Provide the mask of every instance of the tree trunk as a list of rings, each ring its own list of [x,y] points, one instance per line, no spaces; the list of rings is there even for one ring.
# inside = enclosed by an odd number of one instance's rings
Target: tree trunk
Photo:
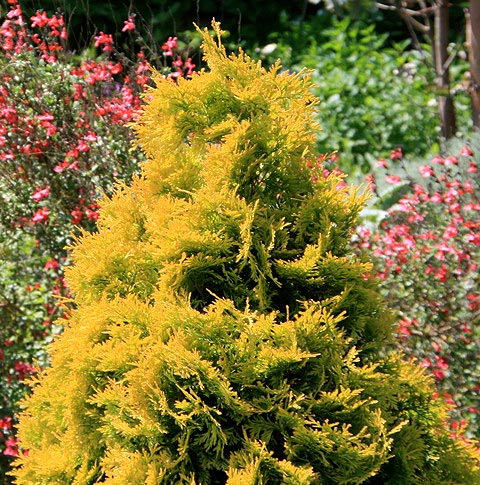
[[[449,69],[447,64],[448,54],[447,48],[448,44],[449,18],[449,8],[447,0],[437,0],[435,14],[435,29],[434,52],[436,76],[437,87],[440,93],[438,98],[442,137],[448,139],[455,135],[456,129],[455,111],[453,101],[450,92],[450,84]],[[472,0],[476,4],[479,0]]]
[[[471,79],[472,120],[474,128],[478,130],[480,129],[480,0],[470,0],[469,5],[469,11],[466,16],[467,20],[466,30],[467,32],[467,46],[469,56]]]

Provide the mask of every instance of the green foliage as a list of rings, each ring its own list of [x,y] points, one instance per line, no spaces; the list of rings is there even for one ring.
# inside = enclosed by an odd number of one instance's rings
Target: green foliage
[[[47,259],[35,245],[35,239],[18,230],[0,235],[0,273],[2,277],[0,285],[2,325],[0,329],[0,339],[2,346],[0,361],[2,379],[5,384],[2,388],[2,415],[11,416],[16,409],[16,405],[25,391],[24,387],[18,382],[22,375],[29,374],[30,366],[24,367],[35,359],[40,365],[46,365],[46,356],[43,346],[52,340],[50,336],[53,329],[50,321],[59,315],[51,315],[55,308],[50,306],[49,292],[55,284],[55,272],[42,271]],[[17,365],[13,366],[13,360]]]
[[[381,156],[385,149],[400,146],[412,154],[423,155],[434,149],[439,132],[434,92],[431,88],[432,74],[419,53],[410,49],[408,40],[388,47],[386,34],[380,36],[375,30],[375,24],[356,23],[347,18],[340,21],[332,18],[319,17],[310,22],[297,25],[292,34],[272,36],[274,51],[268,56],[269,60],[280,56],[282,62],[295,70],[298,65],[314,69],[313,80],[316,86],[314,92],[320,102],[319,120],[322,129],[318,134],[318,147],[321,152],[339,151],[342,168],[351,173],[359,169],[366,171],[370,170],[372,163]]]
[[[148,159],[139,178],[103,199],[97,234],[84,233],[73,247],[73,264],[67,275],[77,303],[62,337],[51,346],[51,366],[35,381],[20,421],[19,433],[22,446],[30,452],[20,458],[15,474],[19,483],[198,484],[311,483],[338,484],[415,482],[474,483],[480,479],[480,467],[472,445],[454,440],[442,426],[447,414],[441,401],[432,399],[432,384],[421,368],[402,361],[399,355],[381,356],[381,350],[390,337],[391,317],[377,293],[375,283],[363,276],[372,267],[352,255],[348,241],[366,196],[343,185],[341,176],[313,177],[310,167],[315,163],[316,114],[309,75],[281,73],[279,64],[267,71],[243,53],[227,56],[220,42],[219,24],[214,25],[219,42],[203,31],[205,58],[211,70],[173,84],[158,74],[135,130]]]

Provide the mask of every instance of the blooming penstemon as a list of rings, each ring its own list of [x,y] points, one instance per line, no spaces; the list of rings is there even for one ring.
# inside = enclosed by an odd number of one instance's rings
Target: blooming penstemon
[[[45,361],[46,357],[40,350],[61,328],[54,323],[65,310],[63,302],[70,293],[63,280],[63,267],[68,261],[64,248],[71,240],[71,231],[93,230],[99,215],[101,190],[111,194],[115,178],[129,181],[143,159],[138,150],[131,150],[132,135],[128,126],[142,105],[141,96],[149,81],[150,65],[143,50],[134,53],[128,58],[117,50],[115,36],[102,32],[94,37],[95,57],[73,56],[69,48],[64,16],[40,10],[30,16],[25,16],[17,0],[8,0],[7,12],[0,25],[0,160],[2,167],[0,178],[2,204],[0,233],[6,248],[11,240],[13,248],[8,248],[18,259],[13,262],[15,281],[11,285],[7,271],[0,285],[0,292],[6,290],[16,306],[7,310],[0,304],[0,388],[2,392],[0,408],[0,454],[13,457],[19,454],[12,428],[13,412],[26,387],[20,379],[32,372],[31,362],[34,357]],[[188,52],[180,48],[177,39],[172,37],[165,43],[168,47],[159,58],[166,77],[172,70],[179,77],[190,76],[195,67]],[[121,35],[133,44],[139,38],[133,14],[124,22]],[[184,61],[176,67],[170,64],[178,55]],[[0,477],[5,472],[0,461]]]

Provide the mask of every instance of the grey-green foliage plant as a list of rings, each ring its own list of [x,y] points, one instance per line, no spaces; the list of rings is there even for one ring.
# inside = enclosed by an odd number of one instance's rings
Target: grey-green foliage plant
[[[382,351],[391,337],[392,318],[378,294],[376,282],[366,276],[372,265],[352,255],[350,236],[366,195],[344,185],[342,177],[315,165],[315,103],[308,74],[281,73],[279,64],[267,70],[242,52],[228,57],[222,44],[219,24],[214,23],[216,38],[203,30],[205,59],[210,69],[174,83],[157,74],[135,130],[148,159],[140,176],[102,201],[97,233],[85,233],[73,248],[73,264],[67,275],[77,305],[61,338],[51,348],[51,366],[38,377],[19,423],[20,446],[30,451],[19,459],[15,473],[18,484],[252,484],[473,483],[480,481],[479,461],[472,444],[452,438],[443,425],[447,415],[442,401],[432,399],[432,384],[422,368]]]

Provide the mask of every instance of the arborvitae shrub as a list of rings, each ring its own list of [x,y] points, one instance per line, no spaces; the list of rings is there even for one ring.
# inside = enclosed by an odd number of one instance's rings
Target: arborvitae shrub
[[[267,72],[243,53],[227,56],[221,44],[219,26],[214,24],[219,43],[204,31],[204,51],[210,70],[176,83],[157,76],[142,115],[135,127],[138,139],[149,160],[131,187],[120,186],[113,197],[103,199],[97,234],[84,234],[73,249],[74,265],[67,274],[77,305],[62,336],[51,348],[51,366],[41,374],[25,404],[19,432],[21,444],[29,453],[19,459],[15,473],[19,484],[233,484],[480,483],[480,470],[473,446],[450,437],[444,426],[447,415],[442,402],[432,398],[432,384],[420,368],[396,355],[383,355],[382,349],[391,332],[391,318],[378,295],[375,282],[365,276],[371,264],[359,261],[350,251],[349,237],[365,196],[343,185],[339,176],[308,168],[315,165],[315,110],[308,73],[291,75],[276,66]]]

